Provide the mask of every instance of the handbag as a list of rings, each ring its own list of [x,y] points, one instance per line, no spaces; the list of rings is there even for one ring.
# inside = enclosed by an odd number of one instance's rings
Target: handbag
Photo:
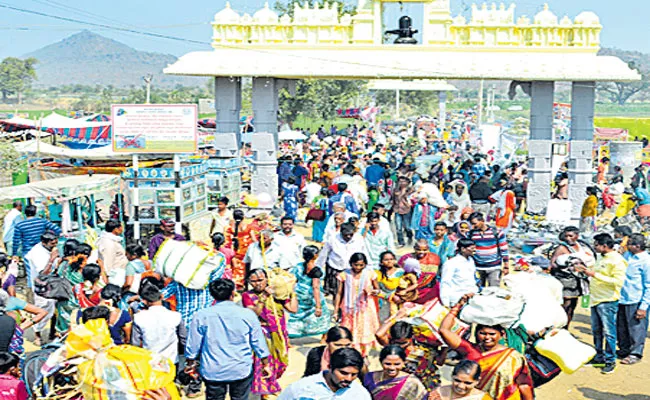
[[[44,298],[62,301],[70,300],[73,296],[72,284],[68,279],[52,274],[45,274],[41,272],[34,281],[34,293],[39,296]]]
[[[326,213],[325,210],[317,209],[310,209],[307,214],[306,219],[306,221],[312,220],[317,221],[324,221],[326,217]]]
[[[536,388],[545,384],[551,381],[561,373],[561,368],[552,360],[540,354],[531,346],[526,350],[525,357],[529,366],[530,373],[535,387]]]

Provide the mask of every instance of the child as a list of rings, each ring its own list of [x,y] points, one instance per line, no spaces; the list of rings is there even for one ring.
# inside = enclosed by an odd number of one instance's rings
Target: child
[[[421,272],[420,264],[418,260],[414,258],[408,258],[404,264],[404,274],[401,278],[396,292],[395,301],[399,304],[407,302],[414,302],[418,297],[418,283]]]
[[[131,342],[134,346],[142,347],[165,356],[177,364],[179,362],[178,357],[179,343],[181,348],[184,348],[187,334],[180,313],[166,309],[163,305],[162,300],[162,295],[158,287],[152,284],[146,284],[139,293],[142,300],[148,308],[134,315]]]
[[[379,294],[375,271],[366,267],[368,262],[364,253],[354,253],[350,259],[350,269],[340,273],[336,278],[340,281],[334,303],[334,315],[338,318],[340,312],[340,325],[349,329],[353,334],[354,346],[365,357],[376,344],[375,333],[379,327],[379,321],[376,301],[370,296]]]
[[[395,255],[390,251],[386,251],[380,254],[380,269],[376,271],[376,282],[377,280],[379,290],[378,297],[389,302],[390,310],[390,316],[392,317],[397,313],[398,309],[397,302],[394,301],[393,297],[397,289],[404,272],[402,268],[397,263]]]
[[[20,381],[21,374],[19,366],[19,359],[16,355],[6,352],[0,352],[0,400],[27,400],[29,397],[27,392],[25,383],[21,380]]]

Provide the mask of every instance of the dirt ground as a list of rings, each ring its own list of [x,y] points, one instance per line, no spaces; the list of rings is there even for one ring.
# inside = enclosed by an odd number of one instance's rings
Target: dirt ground
[[[619,365],[614,373],[609,375],[602,375],[599,369],[586,366],[571,375],[562,374],[549,383],[536,390],[536,398],[542,400],[577,400],[581,399],[600,400],[650,400],[650,334],[646,340],[645,357],[644,362],[631,366]],[[303,375],[306,356],[310,348],[318,346],[320,338],[315,338],[294,339],[291,343],[289,368],[281,380],[283,388]],[[591,333],[589,310],[578,306],[570,332],[583,342],[593,345]],[[371,370],[380,369],[377,350],[371,354]],[[303,234],[306,238],[310,237],[311,231],[303,226],[298,226],[297,230]],[[444,367],[442,373],[444,379],[449,381],[451,372],[449,367]],[[398,250],[399,256],[406,253],[412,249],[403,248]]]
[[[581,399],[602,400],[650,400],[650,336],[647,337],[644,361],[634,366],[619,365],[615,372],[610,375],[602,375],[599,369],[586,366],[571,375],[562,374],[551,382],[536,390],[536,398],[542,400],[577,400]],[[281,385],[285,387],[301,378],[304,371],[306,356],[310,349],[319,345],[320,337],[311,337],[292,340],[291,344],[289,368],[280,381]],[[589,317],[589,310],[579,307],[570,330],[579,340],[592,345]],[[371,370],[379,370],[378,351],[371,352],[370,363]],[[450,378],[451,368],[445,366],[442,370],[443,381],[448,382]],[[297,230],[309,239],[311,231],[304,226],[297,226]],[[26,341],[25,346],[27,352],[37,350],[30,342]],[[411,249],[403,248],[398,250],[399,255],[404,254]],[[31,328],[26,334],[26,340],[32,340]]]

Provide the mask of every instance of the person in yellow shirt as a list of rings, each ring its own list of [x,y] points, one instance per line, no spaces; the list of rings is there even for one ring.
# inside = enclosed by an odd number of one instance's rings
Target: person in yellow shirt
[[[627,267],[627,261],[614,248],[615,242],[612,236],[606,233],[602,233],[594,236],[594,248],[601,256],[592,270],[581,264],[575,265],[576,271],[585,273],[590,279],[591,319],[591,328],[597,355],[590,363],[595,366],[603,366],[602,374],[611,374],[616,368],[617,322],[618,303],[625,279]],[[605,344],[605,348],[603,352],[603,344]]]
[[[635,208],[636,204],[633,198],[634,196],[633,192],[631,188],[626,188],[624,192],[621,196],[621,200],[619,204],[616,209],[615,214],[616,219],[624,218],[627,214]]]
[[[594,232],[596,229],[596,218],[598,209],[598,205],[597,190],[595,187],[587,187],[587,197],[584,202],[582,207],[581,214],[580,230],[583,232]]]

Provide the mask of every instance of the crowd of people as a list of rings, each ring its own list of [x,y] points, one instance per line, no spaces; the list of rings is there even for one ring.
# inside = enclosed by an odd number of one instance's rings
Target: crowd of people
[[[513,252],[507,237],[526,201],[526,160],[503,163],[469,145],[465,128],[455,126],[456,140],[433,140],[424,132],[391,133],[352,128],[347,136],[319,129],[303,143],[283,148],[278,167],[279,199],[283,215],[277,222],[267,213],[249,214],[223,197],[212,214],[211,243],[198,243],[210,250],[219,264],[204,289],[192,289],[157,272],[153,261],[164,242],[191,240],[175,232],[175,222],[164,219],[146,248],[136,243],[123,244],[124,225],[117,219],[108,220],[96,244],[66,240],[59,254],[60,227],[37,215],[36,208],[17,202],[4,220],[3,239],[7,253],[0,255],[3,288],[0,294],[0,393],[13,390],[19,400],[28,397],[19,373],[24,331],[33,325],[36,345],[60,338],[89,320],[105,318],[114,344],[130,344],[162,354],[177,365],[178,382],[189,399],[205,394],[207,399],[248,399],[249,394],[282,399],[323,399],[533,399],[537,382],[522,347],[510,347],[509,332],[500,325],[474,325],[474,340],[454,329],[464,305],[486,287],[499,287],[510,271]],[[570,324],[580,297],[590,299],[591,323],[597,356],[590,362],[609,374],[615,370],[617,360],[628,365],[641,362],[648,324],[647,308],[650,304],[650,259],[643,234],[629,232],[622,242],[605,232],[583,239],[577,227],[565,227],[542,272],[558,279],[563,286],[564,308]],[[448,308],[435,341],[418,334],[407,318],[413,306],[437,302]],[[322,343],[308,352],[303,378],[283,388],[279,382],[288,367],[291,340],[309,336]],[[72,290],[68,299],[43,298],[43,280],[52,275],[68,281]],[[18,263],[25,264],[27,299],[17,298]],[[445,362],[454,364],[451,384],[442,385],[439,369]],[[295,223],[311,223],[311,238],[306,239]],[[437,160],[423,169],[416,157],[431,156]],[[369,368],[378,349],[381,370]],[[156,399],[171,396],[156,390],[144,396]]]

